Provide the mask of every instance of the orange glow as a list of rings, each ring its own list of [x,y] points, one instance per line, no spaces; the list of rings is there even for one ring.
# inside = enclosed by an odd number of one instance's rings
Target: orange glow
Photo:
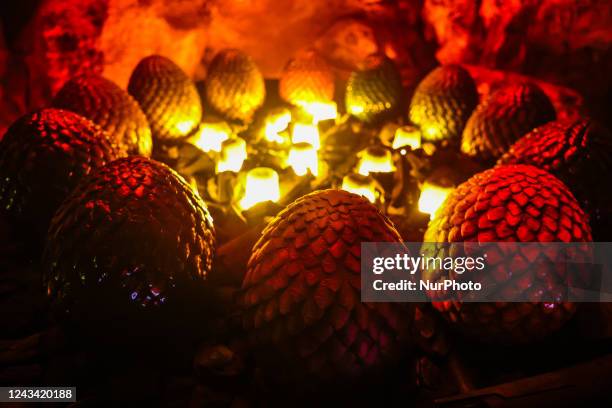
[[[361,152],[361,159],[359,163],[358,172],[360,174],[366,176],[371,173],[387,173],[395,171],[392,156],[390,151],[380,146],[372,146]]]
[[[313,123],[317,123],[321,121],[326,120],[336,119],[338,115],[337,108],[337,104],[334,102],[303,102],[298,104],[305,112],[313,118]]]
[[[316,149],[311,144],[302,142],[293,145],[289,153],[288,164],[291,165],[297,176],[304,176],[310,171],[312,175],[317,176],[318,174],[318,158]]]
[[[427,181],[422,185],[421,194],[418,203],[418,207],[419,211],[430,215],[430,219],[433,219],[437,210],[443,203],[453,189],[449,187],[443,187],[428,181]]]
[[[267,141],[271,142],[280,143],[284,143],[285,140],[279,133],[287,129],[292,119],[291,112],[284,108],[273,112],[266,118],[265,131],[265,137]]]
[[[176,127],[180,134],[187,135],[197,124],[197,122],[193,120],[184,120],[176,123]]]
[[[355,194],[362,195],[372,203],[376,202],[377,193],[374,180],[369,176],[365,176],[358,174],[351,174],[347,175],[343,178],[342,189]]]
[[[223,141],[220,158],[217,164],[217,171],[218,173],[226,171],[239,172],[243,164],[247,157],[246,142],[241,138],[236,138]]]
[[[201,125],[199,130],[189,141],[203,151],[208,152],[212,151],[219,152],[221,151],[221,146],[223,141],[228,140],[233,131],[226,122],[212,122],[210,123],[205,123]]]
[[[392,146],[393,149],[398,149],[407,146],[414,150],[419,148],[421,145],[421,134],[419,129],[415,127],[409,126],[403,126],[405,127],[400,127],[396,130]]]
[[[293,127],[292,137],[292,141],[294,144],[303,142],[311,144],[317,151],[320,147],[319,129],[316,125],[300,123],[296,123]]]
[[[279,177],[276,171],[270,168],[264,167],[259,167],[251,170],[247,173],[246,178],[245,194],[239,205],[244,210],[248,209],[258,203],[268,201],[277,202],[280,198],[280,192]]]

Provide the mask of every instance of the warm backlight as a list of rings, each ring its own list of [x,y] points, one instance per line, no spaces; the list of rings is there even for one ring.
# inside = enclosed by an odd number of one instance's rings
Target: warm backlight
[[[319,149],[320,145],[319,131],[316,125],[300,123],[296,123],[293,127],[292,137],[292,141],[294,144],[301,143],[305,142],[310,144],[317,150]]]
[[[374,180],[371,177],[358,174],[349,174],[343,178],[342,189],[349,192],[363,196],[367,199],[372,203],[375,203],[376,199],[376,189]]]
[[[437,210],[443,203],[452,190],[450,187],[443,187],[426,181],[423,185],[418,203],[418,208],[420,212],[427,213],[433,219]]]
[[[229,139],[222,142],[221,152],[219,160],[217,164],[217,171],[218,173],[226,171],[239,172],[243,164],[247,157],[246,141],[241,138],[236,138],[234,139]]]
[[[407,146],[414,150],[419,148],[421,145],[421,134],[419,129],[415,127],[409,126],[403,126],[405,127],[400,127],[396,130],[392,146],[393,149],[398,149]]]
[[[309,143],[302,142],[293,145],[289,153],[288,159],[288,163],[293,169],[297,176],[305,176],[309,170],[312,175],[318,176],[318,158],[316,149]]]
[[[228,124],[224,122],[216,122],[214,123],[206,123],[202,124],[199,130],[192,139],[193,142],[197,147],[205,152],[215,151],[220,153],[222,144],[226,140],[228,140],[232,132]]]
[[[366,176],[372,173],[386,173],[393,172],[395,169],[393,162],[392,156],[390,151],[380,146],[372,146],[361,152],[361,159],[359,163],[358,172],[360,174]]]
[[[270,201],[277,202],[280,198],[280,194],[279,177],[276,171],[270,168],[263,167],[259,167],[251,170],[247,173],[246,178],[245,194],[240,203],[240,207],[245,210],[260,202]]]

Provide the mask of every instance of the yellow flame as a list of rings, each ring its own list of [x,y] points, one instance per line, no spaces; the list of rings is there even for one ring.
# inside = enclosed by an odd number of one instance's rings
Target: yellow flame
[[[355,194],[362,195],[372,203],[375,203],[376,199],[376,189],[374,180],[370,177],[357,174],[350,174],[343,177],[342,189],[346,191],[351,192]]]
[[[243,164],[247,157],[246,141],[241,138],[236,138],[223,141],[220,157],[217,166],[217,171],[218,173],[226,171],[239,172]]]
[[[432,125],[431,125],[424,128],[423,131],[426,135],[427,136],[427,140],[436,140],[440,137],[438,136],[439,132],[438,128]]]
[[[232,132],[228,124],[224,122],[215,122],[213,123],[206,123],[202,124],[199,130],[191,139],[192,143],[200,149],[205,152],[213,151],[217,152],[221,152],[221,146],[223,141],[228,140]]]
[[[419,148],[421,145],[421,134],[419,129],[415,127],[409,126],[403,126],[405,127],[400,127],[396,130],[392,146],[393,149],[398,149],[407,146],[414,150]]]
[[[369,175],[370,172],[377,173],[387,173],[395,171],[392,156],[390,151],[380,146],[371,146],[361,153],[361,158],[358,169],[358,173],[365,176]]]
[[[266,118],[265,131],[265,137],[267,141],[272,142],[279,143],[283,143],[284,139],[279,133],[287,129],[292,119],[291,112],[284,108],[272,113]]]
[[[258,167],[249,171],[246,176],[246,181],[245,194],[243,198],[240,202],[240,207],[245,210],[260,202],[270,201],[277,202],[280,198],[280,192],[279,177],[276,171],[270,168],[262,167]]]
[[[301,143],[303,142],[311,144],[317,151],[320,147],[320,140],[318,127],[316,125],[300,123],[295,123],[293,127],[292,138],[292,143]]]
[[[350,114],[355,115],[359,115],[363,113],[365,109],[364,108],[362,105],[358,105],[352,104],[354,105],[349,105],[347,109]]]
[[[443,187],[428,181],[426,181],[423,185],[418,203],[418,208],[420,212],[429,214],[431,219],[433,219],[437,210],[443,203],[453,189],[449,187]]]
[[[194,127],[197,123],[193,120],[184,120],[176,123],[176,127],[178,131],[182,134],[186,136]]]
[[[311,116],[315,124],[321,121],[326,120],[336,119],[338,115],[337,108],[337,104],[332,101],[330,102],[302,102],[298,104],[307,114]]]
[[[291,165],[296,175],[301,176],[306,175],[310,171],[312,175],[317,176],[318,174],[318,158],[316,149],[309,143],[302,142],[293,145],[289,153],[287,164]]]

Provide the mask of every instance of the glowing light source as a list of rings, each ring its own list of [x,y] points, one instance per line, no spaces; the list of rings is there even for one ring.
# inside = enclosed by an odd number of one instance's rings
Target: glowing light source
[[[295,123],[293,127],[292,137],[292,141],[294,144],[303,142],[311,144],[317,151],[320,147],[320,141],[318,128],[316,125],[300,123]]]
[[[437,210],[443,203],[453,189],[450,187],[444,187],[428,181],[423,184],[418,204],[418,208],[420,212],[429,214],[431,219],[433,219]]]
[[[423,132],[426,136],[426,140],[435,140],[439,139],[439,131],[437,127],[430,125],[431,126],[426,126],[423,130]]]
[[[292,119],[291,112],[284,108],[275,111],[270,114],[266,119],[265,130],[265,137],[267,141],[272,142],[279,143],[283,143],[284,139],[279,133],[287,129]]]
[[[398,149],[407,146],[414,150],[419,148],[421,145],[421,134],[419,129],[415,127],[411,126],[404,126],[396,129],[392,146],[393,149]]]
[[[217,163],[217,171],[218,173],[226,171],[239,172],[243,164],[247,157],[246,143],[244,139],[240,138],[233,139],[230,139],[223,141],[219,160]]]
[[[245,210],[260,202],[270,201],[277,202],[280,198],[280,194],[279,177],[276,171],[270,168],[264,167],[259,167],[251,170],[247,173],[246,178],[245,194],[243,198],[240,202],[240,207]]]
[[[334,102],[303,102],[298,105],[309,115],[313,118],[313,123],[317,123],[321,121],[326,120],[336,119],[338,115],[337,108],[337,104]]]
[[[316,149],[309,143],[301,142],[303,143],[297,143],[293,145],[289,153],[288,160],[288,164],[291,165],[297,176],[304,176],[310,171],[312,175],[317,176],[318,174],[318,158]]]
[[[349,105],[347,109],[350,114],[357,116],[363,113],[365,109],[362,105]]]
[[[358,169],[358,173],[365,176],[369,175],[371,173],[387,173],[395,171],[391,152],[383,147],[379,146],[372,146],[361,152],[361,158]]]
[[[210,123],[203,123],[198,131],[190,140],[197,147],[205,152],[214,151],[220,153],[222,142],[228,139],[232,133],[232,130],[226,122],[212,122]]]
[[[347,175],[343,178],[342,189],[355,194],[362,195],[372,203],[375,203],[376,199],[376,188],[375,181],[369,176],[365,176],[358,174],[351,174]]]
[[[178,131],[182,134],[186,136],[194,127],[197,123],[193,120],[183,120],[176,123],[176,127]]]

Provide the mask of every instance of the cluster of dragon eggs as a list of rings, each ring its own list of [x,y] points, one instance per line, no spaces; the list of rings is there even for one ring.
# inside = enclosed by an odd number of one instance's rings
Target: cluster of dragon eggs
[[[341,382],[367,375],[392,362],[405,351],[405,342],[411,316],[401,303],[361,303],[360,298],[360,246],[362,241],[401,242],[401,237],[388,219],[363,197],[340,190],[322,190],[303,196],[281,212],[269,223],[253,249],[243,283],[240,298],[243,328],[260,365],[273,379],[305,384],[324,382]]]
[[[546,171],[527,165],[502,165],[477,174],[456,188],[449,196],[430,223],[424,237],[424,242],[437,243],[442,252],[446,243],[471,242],[588,242],[592,240],[588,218],[566,185]],[[517,343],[537,340],[561,327],[574,313],[576,305],[568,302],[498,303],[473,303],[449,300],[434,303],[435,307],[451,322],[467,334],[482,340]],[[538,284],[530,279],[527,286],[521,279],[521,269],[514,266],[522,257],[519,246],[511,246],[500,262],[489,266],[487,274],[495,275],[500,289],[509,297],[520,299],[523,292]],[[564,272],[554,268],[544,268],[534,274],[546,281],[564,281],[563,277],[554,275]],[[537,287],[544,293],[553,289],[548,283]],[[543,298],[555,298],[553,292]],[[437,252],[428,244],[428,251]]]

